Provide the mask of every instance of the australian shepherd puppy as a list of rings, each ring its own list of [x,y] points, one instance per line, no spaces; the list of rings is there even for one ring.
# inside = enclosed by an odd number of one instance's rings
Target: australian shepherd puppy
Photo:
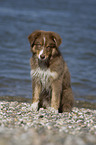
[[[49,31],[42,31],[38,30],[36,31],[35,31],[31,34],[28,37],[31,47],[32,54],[33,54],[31,59],[30,60],[31,67],[32,85],[33,94],[32,101],[32,108],[35,110],[39,110],[39,108],[45,108],[50,107],[54,109],[54,111],[64,112],[65,111],[71,111],[73,104],[74,98],[72,92],[70,79],[70,75],[66,62],[64,61],[62,56],[58,48],[60,45],[62,41],[61,37],[57,33]]]

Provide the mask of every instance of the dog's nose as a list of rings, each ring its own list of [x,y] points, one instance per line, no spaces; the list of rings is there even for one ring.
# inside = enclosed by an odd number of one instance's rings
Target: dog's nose
[[[41,59],[45,59],[45,55],[43,54],[41,55],[40,56]]]

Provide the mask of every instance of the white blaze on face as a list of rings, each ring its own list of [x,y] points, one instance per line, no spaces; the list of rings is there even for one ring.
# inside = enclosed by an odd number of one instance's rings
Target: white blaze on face
[[[43,53],[43,48],[39,53],[39,58],[40,60],[40,55],[44,54]]]
[[[44,47],[45,45],[46,40],[44,36],[43,38],[44,42]]]
[[[40,56],[41,55],[43,54],[44,48],[43,46],[43,48],[39,53],[39,59],[41,59]],[[43,45],[45,46],[46,39],[47,38],[43,37],[44,44]]]

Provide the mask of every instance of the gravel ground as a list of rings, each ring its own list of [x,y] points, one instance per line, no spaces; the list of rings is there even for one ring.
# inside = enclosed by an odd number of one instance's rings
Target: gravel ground
[[[31,104],[29,103],[21,103],[16,101],[12,102],[2,101],[0,103],[0,145],[74,145],[96,145],[96,110],[81,108],[74,107],[72,112],[68,113],[69,112],[61,113],[55,113],[54,110],[50,109],[43,109],[41,108],[38,112],[32,111]]]

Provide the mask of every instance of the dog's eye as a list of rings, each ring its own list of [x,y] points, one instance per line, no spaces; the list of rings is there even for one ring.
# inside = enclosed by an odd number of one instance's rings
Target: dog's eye
[[[53,44],[49,44],[51,45],[47,46],[47,49],[54,48],[56,46]]]
[[[46,49],[48,51],[52,48],[49,46],[47,46]]]
[[[35,44],[36,46],[41,47],[41,44]]]
[[[52,48],[49,46],[45,47],[48,48]]]
[[[37,43],[38,44],[35,44],[37,49],[40,49],[41,48],[41,44]]]

